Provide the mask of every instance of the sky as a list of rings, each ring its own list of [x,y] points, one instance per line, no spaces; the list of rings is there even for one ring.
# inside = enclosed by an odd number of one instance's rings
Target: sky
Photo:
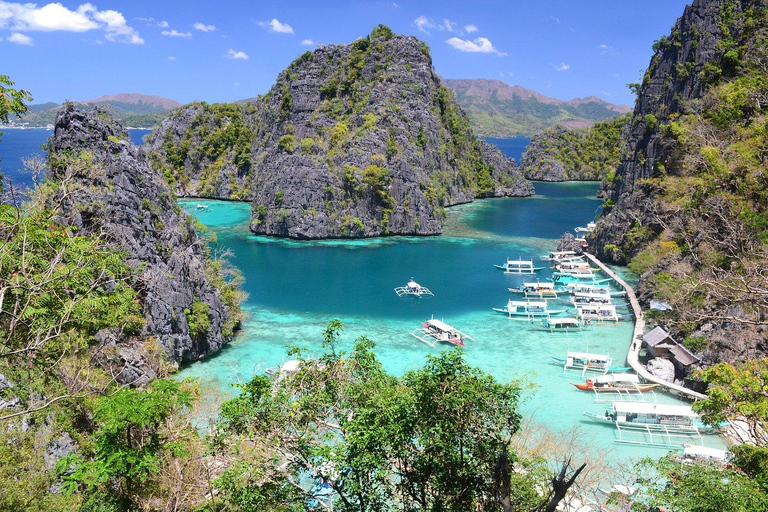
[[[192,101],[223,102],[253,97],[268,91],[278,74],[298,55],[319,45],[349,43],[368,34],[379,22],[391,27],[396,33],[415,36],[429,43],[436,72],[447,78],[487,78],[518,85],[564,100],[592,95],[614,103],[633,104],[634,97],[625,84],[639,81],[652,55],[652,42],[668,33],[688,2],[681,0],[417,0],[324,0],[194,1],[95,0],[91,3],[63,1],[54,3],[23,3],[0,0],[0,75],[6,75],[35,97],[32,103],[82,101],[120,92],[152,94],[186,103]]]

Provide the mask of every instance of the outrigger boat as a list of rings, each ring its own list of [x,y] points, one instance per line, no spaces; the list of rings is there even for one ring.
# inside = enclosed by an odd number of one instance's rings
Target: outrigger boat
[[[409,295],[419,297],[426,295],[435,296],[428,288],[422,286],[417,283],[412,278],[406,285],[402,287],[398,287],[394,289],[398,296],[401,297],[405,295]]]
[[[631,370],[631,367],[619,366],[612,366],[613,358],[609,355],[584,352],[576,352],[568,351],[565,359],[552,356],[551,359],[555,363],[563,365],[563,373],[572,369],[581,371],[582,376],[588,372],[599,373],[604,375],[610,372],[625,372]]]
[[[554,267],[555,270],[562,273],[582,273],[586,271],[590,271],[594,272],[599,270],[599,268],[594,268],[590,266],[589,262],[581,260],[574,261],[572,260],[558,262]]]
[[[559,284],[566,285],[572,283],[580,282],[588,284],[598,285],[606,283],[612,280],[612,278],[597,279],[597,274],[592,273],[591,277],[589,274],[579,275],[565,273],[561,273],[555,272],[550,280]]]
[[[612,305],[612,300],[610,296],[605,294],[592,293],[580,292],[576,292],[568,297],[565,301],[576,306],[591,305],[599,304],[602,305]]]
[[[598,323],[596,324],[613,323],[618,324],[620,318],[616,311],[615,306],[610,304],[585,304],[581,305],[577,305],[578,318],[587,323]]]
[[[515,316],[530,318],[553,315],[564,313],[566,310],[548,310],[547,302],[543,301],[541,302],[509,300],[505,308],[493,308],[494,311],[507,314],[511,318]]]
[[[422,323],[422,327],[415,330],[410,334],[431,347],[435,346],[437,342],[444,342],[463,347],[466,339],[473,340],[472,337],[445,323],[439,320],[431,319]]]
[[[199,211],[209,211],[209,206],[204,204],[196,204],[196,209]]]
[[[622,297],[626,295],[626,291],[620,291],[612,290],[608,287],[576,282],[565,284],[563,289],[567,292],[572,294],[577,293],[594,293],[607,295],[613,297]]]
[[[562,318],[547,318],[534,325],[534,329],[547,331],[551,333],[564,333],[584,331],[588,326],[574,317],[564,317]]]
[[[596,223],[594,222],[589,222],[586,227],[577,227],[573,230],[577,233],[589,233],[593,231],[596,227]]]
[[[507,259],[504,265],[493,265],[497,268],[503,270],[508,274],[534,274],[538,271],[543,269],[545,267],[534,267],[532,260],[528,260],[516,259],[518,260]]]
[[[541,259],[547,261],[559,262],[568,258],[572,258],[579,257],[575,251],[555,251],[545,255],[541,256]]]
[[[673,446],[680,443],[679,438],[697,438],[702,441],[701,433],[714,433],[727,424],[711,426],[704,423],[689,405],[676,405],[638,402],[618,401],[612,403],[612,407],[602,415],[586,411],[583,414],[593,421],[615,425],[618,430],[619,438],[615,441],[624,443],[665,446]],[[624,439],[626,434],[642,435],[640,440]]]
[[[540,281],[535,283],[524,283],[517,288],[508,288],[509,292],[514,293],[522,293],[526,298],[545,299],[557,299],[558,297],[554,284],[550,282],[541,283]]]
[[[579,390],[584,391],[592,391],[596,393],[615,393],[620,391],[641,392],[653,391],[659,384],[644,384],[640,383],[639,378],[636,374],[609,374],[587,379],[585,383],[570,383]]]

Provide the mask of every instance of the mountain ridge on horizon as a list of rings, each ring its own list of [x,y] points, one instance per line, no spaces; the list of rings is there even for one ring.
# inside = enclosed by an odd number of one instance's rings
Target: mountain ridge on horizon
[[[632,106],[609,103],[594,95],[566,100],[551,97],[519,85],[510,85],[498,79],[456,79],[442,78],[443,83],[454,92],[459,103],[467,112],[472,122],[473,128],[479,135],[507,137],[518,135],[530,136],[552,126],[558,125],[570,128],[580,128],[592,126],[595,122],[609,119],[632,111]]]

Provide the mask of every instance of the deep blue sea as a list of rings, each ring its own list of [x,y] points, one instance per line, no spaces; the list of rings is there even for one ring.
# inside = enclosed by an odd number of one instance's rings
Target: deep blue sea
[[[517,164],[520,164],[524,150],[530,142],[530,138],[523,136],[518,136],[511,138],[497,138],[485,137],[484,140],[497,146],[508,157],[514,158]]]
[[[5,128],[0,130],[3,134],[0,138],[0,173],[4,174],[6,180],[11,180],[14,184],[26,187],[32,186],[32,179],[30,175],[22,171],[23,167],[22,159],[35,155],[44,155],[42,146],[54,132],[45,128],[33,129],[11,129]],[[144,136],[148,134],[151,130],[137,129],[128,130],[131,140],[136,144],[141,144]]]

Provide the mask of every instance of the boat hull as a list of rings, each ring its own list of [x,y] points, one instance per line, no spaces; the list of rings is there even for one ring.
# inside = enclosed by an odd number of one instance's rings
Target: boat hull
[[[599,393],[602,392],[612,392],[614,393],[627,391],[632,392],[649,392],[656,388],[659,384],[641,384],[633,386],[601,386],[595,387],[594,385],[583,383],[570,383],[579,390],[584,391],[590,391]]]

